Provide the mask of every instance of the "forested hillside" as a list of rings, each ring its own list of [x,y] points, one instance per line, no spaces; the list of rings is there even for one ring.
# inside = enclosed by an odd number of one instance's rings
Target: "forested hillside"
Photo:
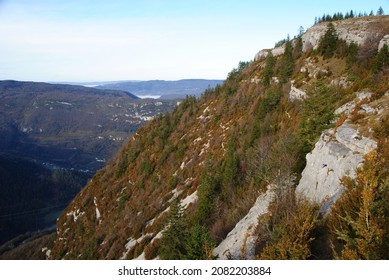
[[[388,209],[388,142],[389,58],[388,45],[382,43],[389,31],[389,16],[373,16],[321,23],[292,40],[288,38],[279,49],[264,51],[252,62],[241,62],[237,68],[232,70],[223,85],[207,90],[200,99],[188,97],[172,112],[156,118],[148,125],[139,129],[132,139],[122,147],[115,160],[98,173],[66,210],[59,220],[56,240],[51,257],[72,259],[76,258],[125,259],[141,258],[184,259],[239,258],[285,259],[360,258],[388,258],[389,246]],[[343,178],[334,177],[341,190],[317,202],[303,191],[296,195],[295,188],[303,178],[307,160],[305,156],[317,147],[321,138],[328,154],[359,154],[358,158],[345,164]],[[254,215],[254,222],[244,230],[234,229],[247,214]],[[340,36],[345,29],[350,29],[350,35],[359,33],[362,39],[358,43]],[[351,144],[359,145],[359,139],[375,143],[360,150],[347,150]],[[236,241],[228,241],[234,230],[242,236],[236,249]],[[335,110],[345,104],[349,107],[335,114]],[[324,163],[315,172],[320,173],[329,163]],[[249,210],[258,204],[263,211]],[[312,43],[317,34],[321,35],[316,45]],[[338,174],[329,168],[323,170],[329,174]],[[352,138],[349,142],[341,140],[348,137]],[[321,208],[327,201],[330,206]]]
[[[188,97],[171,112],[159,116],[137,131],[121,149],[113,160],[100,170],[65,210],[57,222],[57,234],[49,255],[51,259],[267,259],[387,259],[389,250],[389,187],[388,183],[389,89],[389,51],[388,47],[389,17],[381,15],[320,22],[294,38],[287,38],[273,49],[260,51],[254,61],[241,63],[231,71],[223,84],[205,91],[201,98]],[[327,178],[331,179],[337,189],[326,189]]]

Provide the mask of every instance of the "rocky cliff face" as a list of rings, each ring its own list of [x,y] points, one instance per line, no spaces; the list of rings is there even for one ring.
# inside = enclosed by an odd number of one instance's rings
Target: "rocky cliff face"
[[[373,48],[382,48],[383,45],[388,42],[387,27],[389,25],[389,21],[388,17],[364,17],[362,18],[356,18],[333,22],[337,33],[339,37],[349,43],[353,42],[361,46],[367,43]],[[310,28],[302,35],[303,47],[304,52],[314,49],[317,49],[321,38],[324,34],[327,28],[328,22],[321,22],[323,23],[316,24]],[[284,46],[280,46],[269,50],[260,50],[255,56],[255,60],[259,60],[264,59],[267,55],[271,51],[274,56],[278,56],[284,53]]]
[[[350,123],[351,114],[361,114],[366,122],[375,122],[384,116],[387,109],[388,93],[378,100],[372,103],[368,102],[373,93],[365,92],[357,93],[356,99],[343,105],[334,112],[339,116],[340,114],[345,119],[343,123],[335,128],[324,131],[312,152],[307,155],[307,164],[302,174],[302,177],[296,189],[296,193],[307,198],[316,203],[321,204],[321,211],[324,213],[328,212],[330,206],[340,195],[345,190],[341,180],[346,176],[354,179],[356,175],[356,169],[362,167],[364,160],[364,156],[368,153],[377,148],[377,143],[373,138],[372,129],[362,125]],[[358,103],[364,105],[356,107]]]
[[[247,215],[237,223],[233,230],[229,232],[225,239],[213,250],[214,255],[219,259],[255,259],[255,243],[256,241],[255,230],[258,224],[258,216],[267,213],[270,202],[274,199],[274,192],[270,186],[267,192],[259,196]]]
[[[388,45],[389,47],[389,35],[385,35],[380,41],[379,43],[378,50],[380,50],[385,46],[383,45]]]
[[[313,150],[306,156],[307,162],[306,166],[302,173],[302,176],[296,188],[296,197],[305,198],[320,205],[320,212],[324,214],[328,213],[332,204],[337,200],[345,189],[342,183],[342,179],[346,176],[352,178],[356,178],[356,170],[363,165],[365,155],[377,148],[377,143],[373,138],[371,127],[367,132],[365,127],[350,123],[351,113],[354,112],[356,104],[362,101],[366,103],[357,111],[363,115],[365,120],[372,119],[377,121],[382,118],[389,109],[388,103],[389,99],[389,92],[384,96],[371,104],[367,101],[371,98],[372,94],[368,92],[360,92],[354,100],[343,105],[335,111],[336,115],[346,118],[342,124],[335,128],[329,129],[323,132],[320,137]],[[254,205],[249,211],[247,215],[237,223],[235,227],[226,237],[214,250],[214,255],[221,259],[253,259],[255,256],[255,247],[256,237],[255,228],[259,225],[258,217],[267,213],[269,205],[273,200],[275,195],[271,186],[268,191],[258,197]],[[364,130],[364,135],[359,131]]]
[[[374,17],[365,17],[361,18],[356,18],[333,22],[334,25],[339,38],[344,40],[348,43],[353,42],[361,46],[366,43],[370,44],[374,44],[374,47],[378,48],[378,43],[385,35],[385,25],[389,24],[388,18]],[[303,42],[303,51],[306,51],[312,48],[317,49],[320,39],[325,33],[328,23],[324,22],[323,23],[317,24],[312,27],[302,36]]]
[[[341,181],[344,176],[349,176],[354,179],[356,175],[356,168],[361,167],[364,155],[376,147],[376,142],[366,137],[361,136],[350,124],[344,123],[335,130],[333,129],[323,132],[313,151],[307,155],[307,165],[302,174],[302,177],[296,190],[297,194],[308,198],[312,201],[322,205],[321,212],[327,212],[330,206],[340,195],[344,188]]]

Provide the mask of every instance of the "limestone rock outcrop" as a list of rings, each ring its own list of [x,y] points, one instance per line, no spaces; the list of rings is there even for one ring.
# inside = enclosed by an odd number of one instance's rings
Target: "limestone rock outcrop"
[[[379,37],[376,45],[378,49],[382,48],[384,44],[389,44],[389,39],[388,28],[382,28],[382,24],[389,26],[389,18],[373,17],[364,17],[360,18],[353,18],[340,21],[333,21],[337,33],[340,39],[342,39],[349,43],[353,42],[363,46],[366,43],[372,44],[371,38]],[[313,49],[315,49],[319,46],[320,39],[326,31],[328,22],[322,22],[311,27],[302,35],[303,47],[303,52]],[[284,45],[268,50],[260,50],[255,56],[255,60],[260,60],[265,58],[270,51],[275,57],[284,53]]]
[[[384,36],[379,43],[378,50],[380,50],[385,46],[383,45],[388,45],[389,47],[389,34],[388,34]]]
[[[255,55],[255,60],[261,60],[266,58],[269,52],[271,52],[273,56],[278,56],[283,54],[284,52],[284,46],[282,45],[283,46],[276,47],[270,50],[262,50]]]
[[[300,100],[305,99],[307,95],[306,92],[303,91],[297,88],[292,85],[289,94],[289,99],[292,100]]]
[[[220,244],[213,251],[214,255],[221,259],[253,259],[255,255],[255,242],[256,238],[253,234],[256,227],[258,223],[258,216],[262,215],[267,213],[269,204],[273,200],[274,196],[274,192],[269,188],[267,192],[263,194],[258,197],[255,203],[246,216],[238,222],[234,228]]]
[[[375,17],[364,17],[362,18],[356,18],[333,22],[337,33],[340,38],[344,40],[348,43],[354,42],[358,44],[358,45],[362,45],[373,36],[380,36],[373,31],[376,29],[371,27],[382,19]],[[307,32],[302,35],[303,45],[303,51],[307,51],[310,48],[317,49],[320,39],[324,34],[327,28],[327,22],[322,22],[324,23],[317,24],[310,28]]]
[[[344,189],[341,181],[344,176],[349,176],[353,179],[356,175],[356,168],[360,167],[363,163],[365,154],[376,148],[377,144],[374,140],[360,135],[360,133],[348,123],[344,123],[336,129],[331,129],[323,132],[313,151],[306,156],[307,164],[302,174],[302,177],[296,189],[297,195],[301,195],[307,198],[311,201],[321,204],[321,212],[327,212],[331,204],[337,199]]]

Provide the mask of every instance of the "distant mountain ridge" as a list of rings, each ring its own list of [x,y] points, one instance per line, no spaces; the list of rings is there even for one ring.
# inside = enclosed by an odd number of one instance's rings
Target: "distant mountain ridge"
[[[21,234],[54,226],[56,218],[83,186],[95,171],[103,166],[134,131],[156,115],[174,109],[176,101],[160,101],[140,99],[127,91],[108,90],[72,85],[7,80],[0,82],[0,188],[2,195],[0,202],[0,244]]]
[[[102,85],[95,87],[101,89],[109,89],[122,90],[129,91],[138,96],[160,96],[160,99],[167,99],[184,98],[188,95],[193,95],[198,97],[209,87],[213,88],[218,84],[222,84],[223,80],[192,79],[182,79],[184,80],[172,81],[161,80],[139,81],[132,81],[120,82]]]
[[[25,157],[63,167],[94,171],[101,167],[106,159],[110,158],[126,139],[140,126],[151,119],[156,115],[173,109],[176,103],[172,101],[143,100],[126,91],[112,90],[70,85],[15,81],[0,81],[0,152],[17,156]]]
[[[62,84],[56,84],[40,82],[21,81],[11,80],[0,81],[0,95],[11,91],[15,93],[19,93],[21,91],[26,91],[44,93],[52,93],[61,92],[82,94],[99,95],[109,95],[118,97],[121,96],[127,96],[133,99],[138,99],[138,97],[126,91],[105,89],[97,89],[93,87],[86,87],[78,85]]]

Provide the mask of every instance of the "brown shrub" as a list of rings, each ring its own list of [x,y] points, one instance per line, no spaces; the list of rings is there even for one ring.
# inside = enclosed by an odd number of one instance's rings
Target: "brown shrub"
[[[156,258],[157,256],[158,250],[160,246],[160,239],[156,239],[145,247],[144,251],[145,257],[146,260],[150,260]]]

